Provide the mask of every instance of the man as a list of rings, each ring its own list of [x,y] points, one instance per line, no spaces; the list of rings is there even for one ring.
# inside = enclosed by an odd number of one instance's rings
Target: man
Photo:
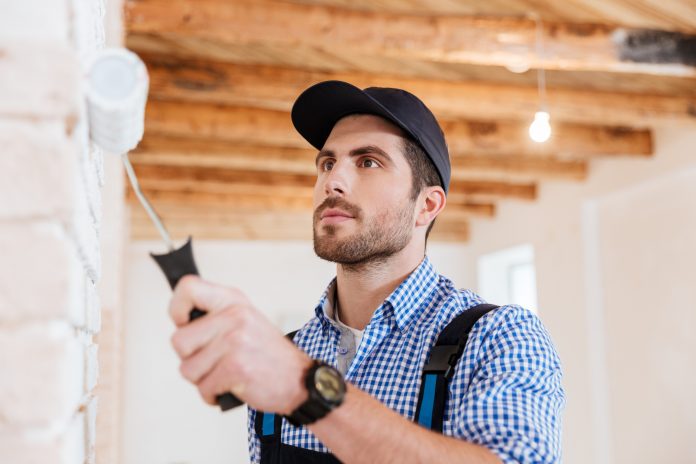
[[[275,328],[239,290],[217,286],[189,275],[176,287],[169,310],[178,328],[171,341],[181,360],[181,374],[197,386],[205,401],[215,405],[215,396],[230,391],[249,405],[249,434],[251,462],[309,462],[398,463],[425,462],[468,463],[557,462],[560,458],[560,414],[564,401],[559,360],[545,329],[534,315],[518,306],[488,307],[472,328],[460,358],[452,358],[440,399],[424,381],[423,367],[438,362],[433,346],[446,325],[485,302],[470,290],[456,290],[450,281],[436,273],[424,252],[429,229],[445,205],[450,176],[449,156],[442,132],[433,115],[418,98],[403,90],[375,88],[361,90],[345,82],[327,81],[308,88],[296,101],[291,114],[295,127],[317,150],[317,179],[314,191],[314,248],[318,257],[337,263],[337,274],[318,304],[315,317],[294,335],[294,344]],[[189,324],[187,313],[196,306],[210,314]],[[435,401],[445,405],[440,417],[425,411]]]

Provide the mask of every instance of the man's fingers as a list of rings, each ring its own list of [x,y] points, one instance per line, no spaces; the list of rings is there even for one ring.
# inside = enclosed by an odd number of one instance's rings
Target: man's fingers
[[[244,379],[246,374],[244,366],[235,364],[234,357],[227,356],[220,359],[215,366],[197,385],[199,392],[202,397],[208,404],[215,405],[217,396],[229,392],[242,399],[245,391]]]
[[[181,327],[189,322],[189,313],[194,308],[213,313],[218,312],[228,307],[249,302],[244,294],[238,290],[213,284],[206,281],[195,275],[187,275],[180,280],[174,290],[169,307],[169,314],[177,327]]]
[[[202,319],[191,322],[190,324],[179,327],[174,333],[171,338],[171,343],[178,356],[182,359],[187,358],[212,341],[220,332],[223,328],[218,325],[212,317],[204,320]]]
[[[249,311],[244,307],[229,307],[225,311],[211,314],[180,327],[175,331],[171,338],[172,345],[178,355],[182,359],[187,358],[214,341],[221,334],[226,334],[223,340],[230,340],[231,335],[235,333],[238,328],[244,324],[245,314]],[[221,350],[226,350],[221,342],[217,348]]]
[[[218,335],[212,342],[191,356],[183,360],[180,366],[180,372],[184,378],[193,383],[196,384],[206,375],[210,372],[225,354],[225,352],[222,348],[224,337]]]

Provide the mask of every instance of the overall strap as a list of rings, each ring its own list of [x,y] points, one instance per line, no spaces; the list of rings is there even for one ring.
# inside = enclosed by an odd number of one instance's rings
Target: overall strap
[[[433,431],[442,432],[442,427],[448,393],[448,383],[454,374],[454,370],[464,350],[471,329],[481,317],[498,306],[491,304],[480,304],[464,311],[458,315],[443,329],[431,351],[428,362],[424,366],[415,417],[417,423]]]
[[[276,440],[280,443],[282,420],[282,416],[272,413],[266,413],[257,410],[255,420],[255,430],[259,439],[260,437],[262,447],[270,445]],[[294,337],[298,330],[286,334],[286,337],[292,341],[294,340]]]

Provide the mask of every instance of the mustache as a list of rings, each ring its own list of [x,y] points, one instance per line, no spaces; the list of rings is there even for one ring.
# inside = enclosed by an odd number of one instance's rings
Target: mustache
[[[346,212],[358,220],[361,216],[362,212],[359,207],[339,197],[328,197],[315,209],[314,216],[314,220],[317,221],[320,219],[322,213],[327,209],[334,208],[338,208]]]

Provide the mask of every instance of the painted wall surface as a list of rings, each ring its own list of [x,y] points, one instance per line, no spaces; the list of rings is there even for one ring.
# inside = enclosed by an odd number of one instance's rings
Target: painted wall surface
[[[24,0],[20,1],[0,0],[0,207],[0,389],[0,463],[95,463],[98,398],[98,347],[102,316],[97,287],[103,280],[100,234],[111,226],[102,220],[104,172],[102,152],[90,142],[82,82],[83,65],[91,53],[104,47],[104,0]]]
[[[696,426],[696,376],[692,368],[696,363],[696,200],[696,166],[692,169],[655,179],[606,197],[598,204],[599,244],[601,248],[602,301],[605,329],[611,432],[615,461],[622,463],[696,462],[696,451],[692,439]]]
[[[166,315],[170,292],[163,276],[148,255],[149,251],[164,252],[163,244],[155,242],[137,242],[129,247],[126,260],[124,387],[123,459],[125,463],[235,463],[248,461],[245,407],[223,413],[204,404],[195,389],[183,380],[178,373],[178,361],[169,342],[174,327]],[[254,303],[286,332],[297,328],[309,319],[325,287],[334,276],[334,266],[315,257],[310,242],[194,242],[196,260],[202,275],[212,281],[237,287],[246,292]],[[458,286],[466,288],[471,279],[464,270],[467,257],[462,245],[431,245],[429,255],[439,272],[453,279]]]

